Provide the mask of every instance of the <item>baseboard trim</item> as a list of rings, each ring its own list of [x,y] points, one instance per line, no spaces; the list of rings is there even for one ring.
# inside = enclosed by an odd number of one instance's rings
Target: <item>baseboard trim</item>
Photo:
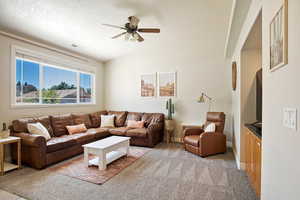
[[[227,141],[226,143],[227,147],[233,148],[232,147],[232,142],[231,141]]]
[[[174,142],[179,143],[183,143],[182,138],[180,137],[175,137],[171,138],[171,141]]]
[[[235,150],[233,150],[233,152],[235,159],[237,167],[240,171],[241,168],[241,164],[237,154]]]

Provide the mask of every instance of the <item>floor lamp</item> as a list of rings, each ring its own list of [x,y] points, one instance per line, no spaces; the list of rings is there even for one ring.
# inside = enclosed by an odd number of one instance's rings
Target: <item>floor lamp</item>
[[[205,94],[205,93],[202,92],[200,97],[198,99],[198,103],[205,103],[207,98],[209,101],[209,113],[211,109],[211,103],[213,99]]]

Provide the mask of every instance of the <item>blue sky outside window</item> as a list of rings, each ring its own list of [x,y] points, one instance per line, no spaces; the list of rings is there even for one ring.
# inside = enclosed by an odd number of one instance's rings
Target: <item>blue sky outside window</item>
[[[33,62],[20,59],[16,59],[16,103],[31,103],[54,104],[79,103],[88,103],[92,102],[91,96],[92,92],[92,75],[55,67],[40,64],[36,62]],[[42,70],[42,80],[40,80],[40,70]],[[76,97],[79,91],[80,96]]]

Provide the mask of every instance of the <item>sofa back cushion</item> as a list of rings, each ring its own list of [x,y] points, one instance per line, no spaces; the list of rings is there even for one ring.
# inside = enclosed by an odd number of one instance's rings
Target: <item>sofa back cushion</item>
[[[150,124],[155,123],[164,123],[164,114],[160,113],[143,113],[141,120],[144,121],[144,126],[147,128]]]
[[[65,114],[67,115],[63,115],[51,116],[51,122],[54,134],[57,137],[64,135],[67,135],[68,133],[66,126],[69,126],[74,125],[73,118],[71,114]]]
[[[127,117],[127,112],[125,111],[108,111],[108,115],[115,115],[115,126],[117,127],[121,127],[125,126],[125,122]]]
[[[75,125],[77,125],[84,124],[87,129],[88,127],[88,129],[92,127],[92,123],[90,117],[90,115],[88,114],[72,114],[73,120]]]
[[[33,118],[25,118],[21,119],[15,120],[12,122],[13,127],[13,131],[19,133],[23,132],[27,133],[29,132],[27,126],[28,123],[34,123],[37,121]]]
[[[54,137],[53,129],[52,129],[50,117],[48,116],[43,116],[41,117],[35,118],[36,122],[40,122],[48,131],[51,137]]]
[[[164,114],[160,113],[154,113],[153,112],[152,117],[150,124],[164,123]]]
[[[127,115],[125,123],[125,127],[126,126],[128,125],[128,121],[132,120],[135,121],[141,121],[142,115],[144,113],[134,112],[128,112]]]
[[[101,125],[101,115],[107,115],[107,111],[97,111],[99,112],[95,112],[88,115],[90,115],[91,123],[91,127],[94,128],[99,128]]]
[[[207,119],[205,125],[206,128],[210,123],[214,123],[216,126],[216,132],[218,132],[223,133],[225,124],[225,119],[226,117],[224,113],[222,112],[208,112],[207,115]]]

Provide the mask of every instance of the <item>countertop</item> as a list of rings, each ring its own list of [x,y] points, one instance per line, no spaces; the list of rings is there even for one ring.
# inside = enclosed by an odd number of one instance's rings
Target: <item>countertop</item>
[[[257,127],[252,124],[245,124],[246,127],[259,138],[261,139],[262,137],[262,133],[261,129]]]

